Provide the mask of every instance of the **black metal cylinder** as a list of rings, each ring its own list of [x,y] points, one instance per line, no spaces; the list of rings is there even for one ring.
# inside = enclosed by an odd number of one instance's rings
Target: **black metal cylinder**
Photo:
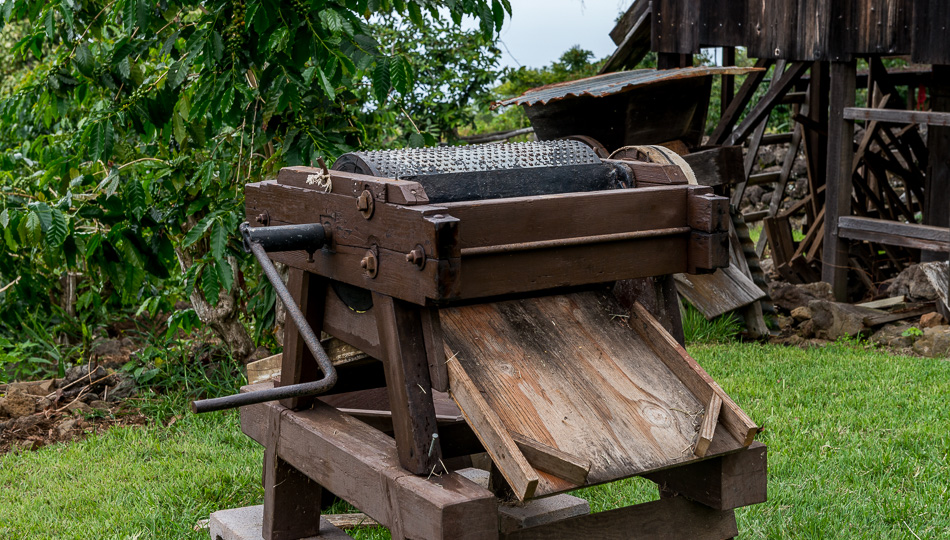
[[[323,247],[327,240],[327,233],[323,225],[318,223],[261,227],[249,227],[246,223],[241,225],[241,232],[247,242],[253,242],[259,244],[268,252],[295,251],[301,250],[312,254]]]

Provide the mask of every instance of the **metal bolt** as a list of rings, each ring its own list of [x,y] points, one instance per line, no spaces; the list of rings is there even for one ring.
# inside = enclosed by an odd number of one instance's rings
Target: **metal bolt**
[[[267,212],[263,212],[256,217],[256,222],[259,224],[266,225],[269,221],[269,216]]]
[[[374,210],[374,201],[372,193],[368,190],[364,190],[359,196],[357,200],[357,207],[365,219],[369,219],[372,217]]]
[[[422,248],[417,246],[417,247],[409,252],[406,256],[406,260],[411,263],[415,265],[420,265],[424,264],[425,260],[425,253]]]

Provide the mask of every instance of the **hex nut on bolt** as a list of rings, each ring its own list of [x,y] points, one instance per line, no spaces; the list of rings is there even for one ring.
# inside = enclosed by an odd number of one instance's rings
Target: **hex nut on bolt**
[[[374,210],[374,199],[372,194],[369,190],[365,190],[358,196],[357,203],[357,207],[364,218],[369,219],[372,217]]]
[[[406,256],[406,261],[412,264],[417,266],[421,270],[425,266],[426,260],[426,255],[424,249],[421,245],[417,245],[416,247],[409,252]]]
[[[374,250],[368,250],[365,256],[360,260],[360,265],[367,277],[375,278],[378,272],[378,262],[376,254]]]

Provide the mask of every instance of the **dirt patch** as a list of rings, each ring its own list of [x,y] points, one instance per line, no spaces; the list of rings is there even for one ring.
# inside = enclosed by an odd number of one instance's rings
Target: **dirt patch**
[[[110,405],[102,409],[90,409],[89,413],[68,410],[60,412],[48,410],[17,418],[0,421],[0,454],[15,451],[35,450],[54,443],[74,441],[91,434],[102,433],[113,426],[124,425],[145,425],[148,419],[132,406],[123,403]]]

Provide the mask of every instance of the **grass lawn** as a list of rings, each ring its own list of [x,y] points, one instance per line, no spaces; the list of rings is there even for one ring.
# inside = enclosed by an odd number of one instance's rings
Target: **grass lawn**
[[[690,352],[765,431],[758,438],[769,446],[769,502],[737,511],[742,538],[915,538],[950,538],[950,361],[904,357],[840,343],[809,351],[775,346],[731,343],[690,347]],[[241,434],[235,412],[195,416],[188,413],[169,427],[116,428],[82,442],[0,457],[0,539],[55,538],[107,539],[116,538],[207,538],[207,532],[192,530],[196,522],[215,510],[260,503],[260,447]],[[579,491],[597,511],[657,498],[654,486],[640,478]],[[152,414],[160,418],[177,409],[184,412],[184,400],[162,400]],[[386,538],[385,531],[361,531],[360,538]]]

